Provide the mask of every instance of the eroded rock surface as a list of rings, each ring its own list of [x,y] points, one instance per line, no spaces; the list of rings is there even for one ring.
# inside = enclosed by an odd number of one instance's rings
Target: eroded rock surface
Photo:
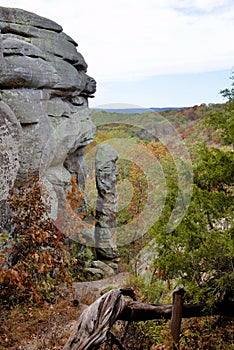
[[[7,106],[4,102],[0,101],[0,196],[2,200],[6,200],[9,190],[13,185],[18,171],[20,166],[19,162],[21,141],[22,137],[20,124],[12,110]]]
[[[88,98],[93,96],[96,89],[96,81],[86,74],[87,65],[83,57],[77,50],[77,43],[62,31],[62,27],[56,23],[32,13],[17,9],[0,7],[0,97],[1,101],[0,110],[1,175],[1,200],[5,199],[9,190],[14,185],[20,186],[24,184],[26,176],[30,173],[36,174],[44,180],[46,188],[55,192],[55,196],[58,201],[58,207],[66,197],[66,191],[70,184],[71,176],[74,175],[80,186],[84,186],[85,170],[83,156],[85,146],[93,140],[95,127],[91,120],[88,105]]]

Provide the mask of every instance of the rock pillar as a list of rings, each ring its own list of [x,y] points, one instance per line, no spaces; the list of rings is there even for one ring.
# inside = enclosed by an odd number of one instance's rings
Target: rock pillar
[[[117,152],[108,144],[103,144],[98,146],[96,154],[96,183],[98,194],[96,209],[96,218],[95,237],[96,249],[98,258],[105,259],[113,259],[118,256],[116,241],[116,226],[117,204],[117,200],[118,198],[116,188],[116,184],[118,172],[116,166],[116,162],[118,158]]]

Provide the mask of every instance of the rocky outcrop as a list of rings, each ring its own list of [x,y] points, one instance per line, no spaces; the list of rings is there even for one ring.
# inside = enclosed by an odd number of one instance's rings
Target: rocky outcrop
[[[116,226],[117,204],[118,195],[117,197],[116,185],[118,172],[116,166],[116,162],[118,158],[118,155],[114,149],[108,144],[102,144],[98,146],[96,154],[96,183],[98,194],[96,209],[95,245],[98,257],[104,259],[112,259],[116,258],[118,254],[116,246]]]
[[[1,158],[0,172],[1,184],[0,188],[1,200],[6,199],[8,191],[13,185],[22,187],[28,174],[33,173],[43,179],[46,187],[53,190],[59,206],[66,197],[66,192],[73,174],[80,186],[84,187],[85,170],[83,156],[85,146],[92,141],[95,129],[90,117],[90,112],[88,108],[88,98],[93,97],[96,87],[96,81],[86,74],[87,65],[83,57],[77,50],[77,44],[67,35],[62,31],[62,27],[56,23],[32,13],[17,9],[0,7],[0,100],[0,136]]]

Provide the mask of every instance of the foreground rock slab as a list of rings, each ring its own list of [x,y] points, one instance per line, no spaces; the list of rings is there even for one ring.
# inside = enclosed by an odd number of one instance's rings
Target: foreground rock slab
[[[108,290],[125,287],[127,282],[126,281],[129,276],[129,273],[123,272],[124,273],[119,273],[115,275],[108,278],[95,281],[85,282],[77,282],[73,283],[73,298],[78,300],[79,302],[80,303],[85,304],[89,304],[88,305],[92,303]]]

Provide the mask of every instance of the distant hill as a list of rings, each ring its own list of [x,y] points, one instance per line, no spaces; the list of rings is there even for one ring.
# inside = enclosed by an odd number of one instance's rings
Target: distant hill
[[[159,111],[174,110],[181,110],[185,108],[188,108],[186,107],[161,107],[163,108],[155,107],[150,107],[149,109],[152,111]]]
[[[141,108],[110,108],[102,107],[99,107],[91,109],[98,111],[103,111],[111,113],[115,113],[132,114],[139,114],[144,113],[148,111],[158,112],[168,110],[181,110],[185,108],[183,107],[165,107],[159,108],[159,107]]]

